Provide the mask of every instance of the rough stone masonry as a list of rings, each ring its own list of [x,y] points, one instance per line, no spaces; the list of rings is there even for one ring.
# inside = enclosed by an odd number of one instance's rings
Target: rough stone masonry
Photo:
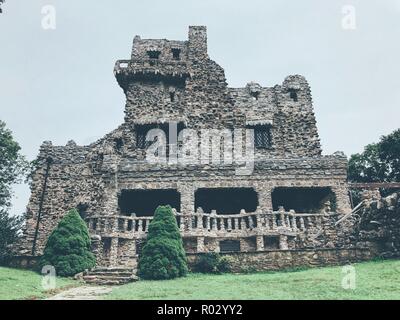
[[[342,224],[335,223],[351,211],[347,182],[347,159],[342,152],[322,156],[309,84],[303,76],[291,75],[273,87],[264,87],[251,81],[243,88],[228,88],[223,68],[208,57],[206,26],[190,26],[187,41],[143,39],[135,35],[130,60],[117,60],[114,70],[115,77],[126,97],[125,120],[119,127],[99,140],[87,146],[79,146],[72,140],[64,146],[55,146],[49,141],[43,142],[37,159],[38,165],[34,173],[26,216],[26,224],[19,254],[26,257],[40,257],[50,233],[68,210],[76,207],[88,225],[98,266],[134,267],[155,208],[159,205],[170,204],[174,209],[187,253],[193,255],[211,251],[241,255],[265,252],[247,259],[242,257],[236,261],[254,263],[254,259],[264,259],[271,268],[288,265],[286,260],[295,256],[299,263],[319,250],[336,250],[325,260],[316,260],[315,264],[333,264],[355,259],[354,253],[358,243],[349,235],[353,227],[351,218]],[[174,123],[179,132],[185,129],[254,129],[254,169],[252,175],[237,175],[233,165],[217,166],[210,164],[153,164],[146,161],[147,133],[154,128],[163,129],[168,138],[168,123]],[[363,247],[362,260],[372,256]]]

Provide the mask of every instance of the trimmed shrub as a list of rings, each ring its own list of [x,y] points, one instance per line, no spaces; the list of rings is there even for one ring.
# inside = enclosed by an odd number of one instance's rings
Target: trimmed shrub
[[[213,252],[209,252],[201,255],[197,260],[195,264],[193,269],[195,272],[206,273],[223,273],[231,271],[230,265],[230,261],[228,257],[221,256],[217,253]]]
[[[183,246],[182,239],[174,216],[170,206],[160,206],[156,209],[153,220],[150,223],[147,239],[139,259],[138,268],[138,275],[144,279],[152,279],[156,280],[169,279],[185,276],[188,270],[185,252]]]
[[[71,276],[90,268],[94,267],[96,262],[95,257],[91,251],[89,232],[85,223],[80,216],[76,209],[71,209],[59,223],[55,230],[51,234],[48,239],[43,255],[40,260],[39,267],[41,268],[46,265],[54,266],[58,275],[63,276]]]

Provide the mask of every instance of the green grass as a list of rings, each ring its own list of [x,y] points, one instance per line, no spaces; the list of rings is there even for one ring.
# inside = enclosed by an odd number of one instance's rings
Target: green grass
[[[43,277],[39,274],[35,272],[27,270],[0,267],[0,300],[29,299],[42,299],[52,294],[62,287],[79,285],[79,282],[73,279],[56,277],[56,289],[47,292],[42,286],[42,281]]]
[[[310,269],[291,272],[268,272],[249,274],[231,274],[217,275],[191,274],[184,278],[162,281],[141,281],[114,288],[112,292],[103,298],[108,299],[210,299],[214,300],[239,299],[400,299],[400,260],[387,260],[354,264],[356,275],[355,289],[343,289],[342,280],[345,275],[341,266]]]

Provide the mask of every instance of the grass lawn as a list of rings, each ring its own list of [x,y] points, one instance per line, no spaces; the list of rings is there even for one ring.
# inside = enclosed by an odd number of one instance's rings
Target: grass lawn
[[[355,289],[342,289],[342,279],[346,275],[341,267],[328,267],[289,272],[268,272],[249,274],[230,274],[218,275],[190,274],[185,278],[162,281],[140,281],[114,288],[112,292],[103,298],[108,299],[215,299],[221,300],[226,299],[400,299],[400,260],[388,260],[384,261],[376,261],[354,264],[356,276]]]
[[[42,276],[35,272],[26,270],[0,267],[0,300],[27,299],[39,299],[44,298],[52,294],[62,287],[78,285],[78,281],[71,279],[57,277],[56,282],[57,288],[48,292],[42,288]]]

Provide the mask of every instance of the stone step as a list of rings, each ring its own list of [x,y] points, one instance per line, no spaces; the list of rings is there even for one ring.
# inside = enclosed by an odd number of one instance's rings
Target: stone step
[[[94,280],[85,280],[85,283],[89,284],[102,285],[122,285],[136,280],[119,280],[101,279],[96,279]]]
[[[128,267],[130,268],[124,267],[95,267],[94,269],[87,271],[82,275],[82,279],[88,284],[107,285],[119,285],[128,283],[133,281],[137,281],[138,279],[136,275],[136,268]]]
[[[87,274],[89,275],[104,276],[123,276],[121,277],[127,276],[131,276],[132,274],[136,274],[136,270],[132,270],[134,271],[122,271],[116,272],[98,271],[89,271],[91,272]]]

